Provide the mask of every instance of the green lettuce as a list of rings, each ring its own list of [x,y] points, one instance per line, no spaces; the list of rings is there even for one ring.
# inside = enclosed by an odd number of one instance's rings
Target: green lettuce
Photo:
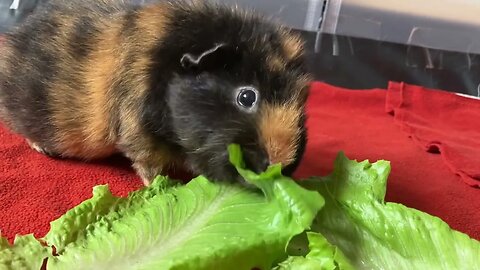
[[[280,166],[272,166],[264,173],[257,175],[242,168],[241,152],[237,146],[231,146],[232,161],[242,173],[247,181],[260,189],[251,188],[236,184],[212,183],[202,176],[195,178],[186,185],[176,186],[171,184],[169,179],[164,177],[157,178],[150,187],[134,193],[127,198],[117,198],[112,195],[106,186],[95,187],[93,197],[71,210],[65,215],[51,224],[51,230],[45,239],[48,244],[55,246],[58,256],[49,257],[47,266],[48,270],[63,269],[245,269],[270,269],[277,263],[286,258],[286,248],[291,238],[309,228],[317,213],[324,203],[322,197],[316,192],[307,190],[282,175]]]
[[[354,269],[349,260],[338,247],[331,245],[323,235],[313,232],[306,232],[307,239],[297,238],[304,241],[301,245],[308,242],[308,254],[305,256],[291,256],[286,260],[273,269],[278,270],[340,270],[338,269],[347,270],[352,270]]]
[[[34,236],[30,234],[23,236],[16,236],[13,246],[4,238],[0,237],[0,270],[10,270],[8,269],[22,270],[41,269],[44,259],[49,256],[50,249],[44,246],[34,238]]]
[[[319,213],[312,225],[312,231],[322,234],[333,245],[339,248],[356,269],[393,269],[397,270],[426,269],[443,269],[447,270],[460,269],[480,269],[480,243],[464,234],[452,229],[444,222],[438,218],[397,203],[385,203],[386,182],[390,171],[390,164],[386,161],[378,161],[373,164],[367,161],[359,162],[349,159],[341,152],[336,159],[334,171],[330,176],[323,178],[313,178],[302,182],[302,186],[319,192],[325,199],[325,205]],[[348,267],[340,267],[337,269],[351,269]]]

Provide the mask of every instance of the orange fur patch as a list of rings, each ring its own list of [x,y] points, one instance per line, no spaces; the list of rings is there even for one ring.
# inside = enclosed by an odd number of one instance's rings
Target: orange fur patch
[[[84,97],[87,110],[84,110],[86,120],[85,133],[88,137],[90,141],[101,141],[113,143],[115,139],[114,131],[110,128],[110,112],[115,109],[113,104],[112,95],[112,86],[116,78],[121,75],[118,71],[122,61],[126,54],[118,44],[120,41],[119,32],[121,27],[120,23],[114,23],[110,28],[105,30],[102,35],[98,40],[97,49],[93,51],[85,64],[85,73],[84,77],[87,84],[88,95]]]
[[[294,160],[301,132],[298,126],[302,111],[299,107],[292,103],[291,104],[273,105],[265,104],[261,110],[258,121],[260,137],[266,149],[272,164],[280,163],[284,166],[291,164]]]
[[[288,33],[288,32],[283,36],[282,41],[282,46],[284,51],[287,58],[287,59],[291,60],[295,59],[299,57],[303,54],[303,49],[304,43],[301,37],[296,34]]]
[[[268,55],[266,61],[268,66],[271,71],[281,71],[285,70],[286,64],[284,60],[279,56],[274,54],[270,54],[272,55]]]
[[[141,46],[146,47],[152,46],[151,42],[155,42],[164,35],[162,34],[166,29],[166,21],[167,23],[166,15],[170,12],[168,9],[168,5],[160,3],[155,5],[146,6],[138,11],[137,28],[142,29],[141,32],[142,38],[147,41],[149,41],[149,44],[141,44]]]

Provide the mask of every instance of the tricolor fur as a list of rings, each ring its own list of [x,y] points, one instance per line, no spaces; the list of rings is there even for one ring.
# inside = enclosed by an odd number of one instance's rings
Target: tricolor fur
[[[306,140],[304,105],[307,97],[309,78],[303,63],[303,41],[286,28],[251,12],[197,1],[166,1],[140,6],[131,4],[128,0],[51,0],[47,5],[33,14],[17,29],[8,34],[0,55],[0,118],[14,131],[25,136],[33,148],[50,155],[88,160],[107,157],[115,152],[121,152],[133,161],[133,165],[143,180],[147,182],[173,164],[185,165],[195,173],[206,175],[215,179],[235,178],[235,174],[228,162],[226,148],[229,143],[241,143],[248,165],[261,171],[266,163],[282,163],[287,173],[295,168],[302,155]],[[260,92],[260,103],[255,113],[245,113],[233,105],[232,91],[241,86],[252,86]],[[210,56],[196,70],[187,68],[180,61],[186,54],[197,57],[210,50]],[[226,45],[216,50],[211,50],[219,44]]]

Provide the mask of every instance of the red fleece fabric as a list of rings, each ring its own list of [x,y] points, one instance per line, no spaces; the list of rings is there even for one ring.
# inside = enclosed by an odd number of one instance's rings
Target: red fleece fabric
[[[129,162],[119,157],[115,157],[103,162],[89,163],[83,163],[71,160],[54,160],[32,150],[21,137],[8,131],[0,123],[0,228],[2,235],[12,240],[15,234],[24,234],[33,233],[39,238],[48,232],[50,222],[64,214],[67,210],[71,208],[92,196],[92,187],[101,184],[108,184],[113,193],[120,196],[127,195],[129,191],[139,188],[143,185],[130,168]]]
[[[397,124],[419,145],[428,152],[440,152],[446,164],[452,171],[460,176],[464,182],[473,187],[480,187],[480,100],[465,97],[442,91],[437,91],[403,83],[390,82],[388,90],[386,108],[387,112],[393,114]]]
[[[388,183],[387,200],[401,203],[440,217],[455,229],[462,231],[480,240],[480,189],[474,189],[462,183],[457,175],[447,168],[440,155],[427,152],[416,146],[413,142],[393,121],[393,117],[385,112],[385,104],[387,91],[378,89],[358,91],[337,88],[323,83],[314,83],[307,107],[308,117],[309,141],[304,159],[295,177],[304,177],[331,173],[334,159],[339,151],[344,151],[349,158],[362,160],[367,159],[374,161],[381,159],[391,160],[392,170]],[[69,209],[91,197],[92,186],[108,183],[114,194],[124,196],[142,186],[140,179],[133,172],[128,161],[120,157],[114,157],[102,162],[86,163],[70,160],[55,160],[42,155],[30,149],[21,137],[13,134],[0,125],[0,227],[2,234],[12,241],[15,235],[33,233],[39,238],[49,231],[49,223],[62,215]]]

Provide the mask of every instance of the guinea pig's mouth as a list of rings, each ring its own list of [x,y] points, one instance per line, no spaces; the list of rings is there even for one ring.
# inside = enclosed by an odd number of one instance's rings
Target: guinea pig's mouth
[[[266,152],[261,150],[252,150],[247,148],[243,148],[243,155],[246,168],[258,174],[263,172],[267,170],[267,169],[271,164],[271,163],[268,156]]]
[[[270,165],[273,165],[266,151],[255,149],[242,148],[245,165],[247,169],[252,171],[258,174],[262,173],[266,171]],[[284,166],[282,166],[282,174],[289,177],[293,175],[299,164],[300,158],[296,157],[295,161]]]
[[[212,181],[219,182],[228,182],[239,183],[248,185],[247,181],[240,175],[235,167],[230,162],[228,150],[226,147],[221,149],[219,148],[214,149],[205,147],[201,151],[197,151],[187,154],[188,165],[193,173],[203,175]],[[267,170],[270,165],[270,161],[266,151],[256,146],[247,146],[240,144],[246,169],[259,174]]]

